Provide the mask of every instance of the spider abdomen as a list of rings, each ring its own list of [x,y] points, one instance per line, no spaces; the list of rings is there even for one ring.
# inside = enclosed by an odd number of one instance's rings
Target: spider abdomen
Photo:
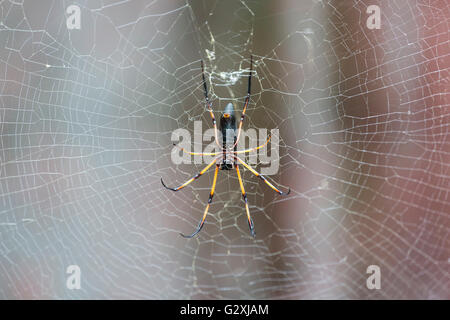
[[[235,161],[232,153],[226,151],[236,150],[235,141],[236,143],[236,122],[234,112],[234,107],[232,103],[228,103],[220,119],[220,130],[222,134],[224,152],[223,153],[222,162],[220,168],[222,170],[230,170],[234,169],[234,165]]]

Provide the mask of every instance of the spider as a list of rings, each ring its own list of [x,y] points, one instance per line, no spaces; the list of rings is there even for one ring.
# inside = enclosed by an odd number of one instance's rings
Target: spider
[[[207,107],[211,117],[214,129],[215,141],[221,150],[221,152],[205,153],[190,152],[185,149],[174,144],[183,151],[191,155],[199,155],[216,156],[205,168],[184,183],[177,187],[173,188],[167,187],[161,177],[161,183],[166,189],[174,191],[179,191],[204,174],[204,173],[216,163],[213,181],[208,200],[204,213],[195,232],[189,235],[179,234],[186,238],[191,238],[198,234],[203,227],[210,206],[213,198],[217,180],[218,170],[231,170],[235,167],[245,207],[251,235],[255,237],[254,225],[249,210],[247,197],[240,173],[239,164],[241,164],[247,169],[262,180],[273,190],[281,195],[289,195],[290,189],[286,192],[282,192],[259,173],[237,156],[239,154],[248,153],[259,149],[265,146],[270,140],[270,135],[265,143],[257,147],[238,151],[236,147],[240,137],[243,121],[245,117],[245,113],[250,100],[252,70],[253,64],[253,58],[251,55],[250,62],[250,69],[248,77],[248,90],[241,115],[237,133],[236,136],[236,118],[234,112],[234,107],[232,103],[228,103],[221,116],[219,126],[223,139],[222,146],[219,142],[216,121],[208,95],[208,91],[205,77],[203,61],[201,61],[202,76],[204,93]]]

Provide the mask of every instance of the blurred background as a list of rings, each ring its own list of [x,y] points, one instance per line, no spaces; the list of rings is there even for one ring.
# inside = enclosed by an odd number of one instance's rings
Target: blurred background
[[[35,1],[1,1],[0,6],[0,299],[450,299],[450,127],[449,82],[450,57],[449,36],[450,6],[448,1],[303,0],[263,1]],[[212,171],[178,193],[165,190],[159,181],[162,176],[170,187],[184,182],[204,167],[200,164],[172,164],[171,133],[181,127],[194,134],[194,121],[202,121],[203,132],[212,124],[203,101],[200,62],[203,58],[210,95],[217,117],[229,101],[241,111],[247,88],[247,77],[251,53],[254,58],[252,96],[243,128],[280,129],[280,166],[277,174],[269,177],[283,189],[291,187],[291,195],[282,198],[247,171],[242,174],[257,235],[251,238],[235,171],[219,171],[217,189],[203,231],[188,241],[177,234],[193,232],[203,214],[213,177]],[[68,265],[81,267],[81,289],[69,290],[66,285]],[[369,265],[380,266],[382,288],[370,291],[366,285]],[[379,5],[381,21],[379,30],[368,28],[368,5]],[[80,7],[80,29],[67,27],[69,5]]]

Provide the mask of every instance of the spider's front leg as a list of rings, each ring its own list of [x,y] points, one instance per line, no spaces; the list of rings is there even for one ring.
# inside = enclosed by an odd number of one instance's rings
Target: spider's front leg
[[[250,100],[251,90],[251,82],[253,67],[253,57],[251,54],[250,59],[250,69],[248,77],[248,90],[241,116],[238,129],[237,137],[234,145],[233,148],[238,144],[241,134],[243,122],[246,114],[246,110],[248,106]]]
[[[206,102],[207,107],[211,118],[214,130],[215,139],[216,143],[220,148],[221,146],[219,142],[218,137],[217,125],[215,117],[213,112],[211,103],[209,99],[207,86],[205,77],[203,60],[201,60],[202,78],[203,82],[204,94]]]

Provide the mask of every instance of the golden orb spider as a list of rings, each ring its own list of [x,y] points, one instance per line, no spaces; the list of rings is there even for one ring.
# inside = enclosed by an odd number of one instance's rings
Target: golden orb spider
[[[182,151],[192,155],[197,155],[218,156],[212,161],[206,167],[186,182],[175,188],[171,188],[166,186],[161,177],[161,183],[167,189],[174,191],[178,191],[190,184],[201,176],[216,162],[216,166],[213,181],[207,205],[203,215],[195,232],[190,235],[185,235],[181,233],[179,234],[186,238],[191,238],[200,232],[203,226],[211,203],[213,198],[219,169],[226,170],[236,169],[242,195],[244,202],[249,226],[252,236],[255,237],[254,224],[249,211],[247,197],[240,173],[238,162],[255,175],[265,182],[268,186],[281,195],[289,195],[290,189],[286,192],[282,192],[271,183],[267,179],[238,157],[237,154],[248,153],[257,150],[265,146],[270,140],[270,136],[264,144],[254,148],[238,151],[236,147],[240,137],[243,121],[245,117],[245,113],[250,100],[252,69],[252,65],[253,59],[251,55],[250,64],[250,69],[248,79],[248,91],[246,96],[242,113],[240,119],[237,135],[236,134],[236,119],[234,113],[234,108],[232,103],[228,103],[220,119],[220,128],[223,139],[222,146],[219,142],[217,131],[217,126],[211,103],[209,100],[207,86],[204,71],[203,61],[201,61],[201,65],[204,93],[206,101],[206,105],[210,114],[214,128],[215,140],[222,152],[204,153],[189,152],[183,148],[179,147]]]

